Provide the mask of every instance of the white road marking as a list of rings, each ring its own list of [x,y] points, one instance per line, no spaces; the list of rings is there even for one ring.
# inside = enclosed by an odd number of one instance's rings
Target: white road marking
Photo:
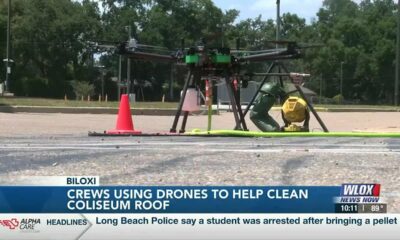
[[[267,144],[263,143],[248,143],[226,142],[138,142],[134,143],[120,142],[113,142],[111,143],[61,143],[63,144],[51,143],[41,144],[29,143],[29,146],[27,143],[21,144],[5,144],[4,146],[0,146],[0,149],[4,147],[13,147],[17,148],[22,147],[28,147],[55,146],[53,147],[62,146],[80,146],[84,147],[85,146],[89,147],[94,146],[139,146],[143,145],[166,146],[191,146],[195,145],[200,146],[214,146],[218,145],[231,146],[252,147],[256,146],[260,147],[265,146],[265,147],[272,146],[285,146],[289,147],[298,146],[305,147],[309,146],[328,147],[336,147],[338,146],[358,148],[367,148],[384,147],[389,145],[383,144],[347,144],[330,143],[330,144],[315,142],[307,144],[305,143],[294,143],[290,144],[276,143],[271,143]],[[391,147],[400,147],[400,141],[398,145],[391,145]]]
[[[235,148],[218,148],[221,146],[215,146],[215,144],[212,148],[206,147],[201,149],[201,151],[206,152],[232,152],[255,153],[278,153],[282,152],[287,153],[289,152],[294,153],[332,153],[355,154],[381,154],[400,155],[400,150],[395,150],[380,148],[375,149],[365,148],[331,148],[327,149],[313,148],[278,148],[268,149],[259,148],[255,149]],[[141,151],[145,150],[170,151],[182,152],[183,151],[193,151],[193,149],[178,147],[161,148],[156,146],[152,147],[145,147],[139,146],[135,147],[123,146],[124,147],[113,145],[115,146],[99,147],[89,147],[91,148],[80,146],[24,146],[17,147],[9,146],[1,146],[0,149],[37,150],[35,149],[44,150],[114,150],[118,151],[123,150],[132,150]]]

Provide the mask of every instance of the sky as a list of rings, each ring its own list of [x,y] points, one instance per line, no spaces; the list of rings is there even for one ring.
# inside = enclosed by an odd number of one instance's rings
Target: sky
[[[243,20],[249,18],[254,18],[261,14],[263,19],[276,19],[276,0],[213,0],[216,6],[224,10],[232,9],[236,9],[240,11],[240,14],[238,20]],[[288,12],[297,14],[298,16],[306,19],[307,23],[311,22],[312,18],[316,18],[316,14],[321,7],[323,0],[281,0],[281,14]],[[360,0],[353,0],[356,2],[360,2]]]

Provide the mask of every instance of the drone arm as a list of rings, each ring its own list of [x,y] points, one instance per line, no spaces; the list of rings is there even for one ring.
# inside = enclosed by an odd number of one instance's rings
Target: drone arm
[[[143,60],[156,61],[167,62],[171,62],[176,61],[176,58],[172,56],[153,53],[139,52],[127,52],[123,54],[130,58],[134,59]]]
[[[286,51],[281,51],[283,52],[267,53],[258,54],[247,56],[242,57],[241,56],[240,61],[250,61],[254,62],[267,61],[278,60],[289,59],[293,59],[301,57],[299,53],[289,53]]]

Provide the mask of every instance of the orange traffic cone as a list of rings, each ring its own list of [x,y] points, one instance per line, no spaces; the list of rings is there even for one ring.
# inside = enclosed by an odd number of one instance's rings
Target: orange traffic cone
[[[128,96],[127,94],[123,94],[121,97],[121,101],[120,102],[118,116],[117,120],[116,129],[112,130],[106,131],[107,134],[141,134],[141,131],[138,131],[134,130],[134,128],[131,114]]]

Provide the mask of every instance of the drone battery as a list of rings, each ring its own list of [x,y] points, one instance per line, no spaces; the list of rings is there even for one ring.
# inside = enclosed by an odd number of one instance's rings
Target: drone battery
[[[216,63],[230,63],[231,61],[231,56],[229,55],[219,54],[217,54],[213,56],[213,62]]]
[[[189,64],[192,63],[197,63],[199,60],[199,56],[197,55],[186,55],[185,59],[185,63]]]
[[[188,88],[186,94],[182,108],[183,111],[193,112],[195,111],[199,111],[200,109],[199,93],[198,92],[195,88]]]

